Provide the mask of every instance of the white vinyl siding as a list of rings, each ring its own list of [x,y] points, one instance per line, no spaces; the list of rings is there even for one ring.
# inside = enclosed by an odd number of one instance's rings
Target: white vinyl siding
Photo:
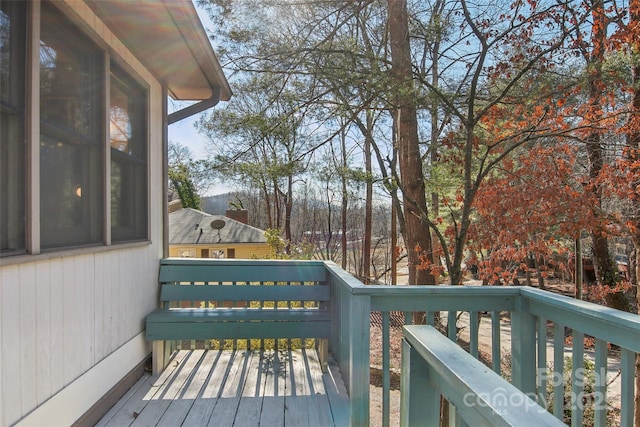
[[[100,20],[83,1],[61,0],[52,3],[100,52],[100,63],[104,70],[102,89],[107,92],[110,64],[117,63],[125,74],[144,92],[144,169],[146,175],[141,198],[147,222],[142,227],[145,238],[119,241],[115,244],[108,239],[111,229],[110,189],[108,177],[110,170],[109,139],[105,129],[109,120],[105,113],[100,119],[102,134],[99,138],[102,149],[99,178],[102,182],[101,238],[100,243],[75,247],[56,246],[41,252],[39,215],[46,206],[40,207],[40,136],[40,123],[46,120],[40,116],[39,87],[39,40],[40,6],[46,2],[32,1],[18,3],[26,5],[28,25],[22,27],[34,32],[35,40],[27,41],[26,55],[34,64],[30,68],[28,60],[24,74],[35,83],[29,98],[24,101],[26,151],[21,173],[27,173],[29,189],[20,191],[21,204],[27,206],[20,215],[27,218],[26,239],[21,250],[11,252],[0,246],[0,391],[0,425],[12,425],[50,403],[60,392],[71,389],[83,375],[100,368],[100,362],[111,358],[144,331],[144,317],[157,306],[158,290],[158,263],[163,254],[163,194],[161,185],[149,186],[150,182],[163,183],[163,106],[166,100],[162,85]],[[102,114],[108,110],[108,95],[100,96]],[[143,356],[129,366],[121,367],[125,372],[143,360]],[[65,410],[83,412],[77,404]]]

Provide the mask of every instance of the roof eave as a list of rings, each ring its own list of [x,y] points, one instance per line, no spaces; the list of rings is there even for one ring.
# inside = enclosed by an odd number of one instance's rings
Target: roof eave
[[[96,14],[131,51],[168,89],[170,96],[177,100],[191,100],[196,101],[207,100],[219,94],[219,100],[228,101],[232,95],[231,89],[210,43],[193,3],[189,0],[135,0],[112,0],[108,1],[85,0]]]

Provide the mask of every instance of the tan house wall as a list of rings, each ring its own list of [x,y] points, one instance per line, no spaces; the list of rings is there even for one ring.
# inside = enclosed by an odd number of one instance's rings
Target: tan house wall
[[[217,257],[213,255],[217,251],[222,251],[223,255],[222,258],[229,258],[228,253],[228,249],[235,249],[235,259],[262,259],[267,258],[270,254],[270,247],[265,243],[260,243],[256,244],[207,245],[169,245],[169,257],[189,257],[202,258],[202,250],[208,250],[210,258]]]

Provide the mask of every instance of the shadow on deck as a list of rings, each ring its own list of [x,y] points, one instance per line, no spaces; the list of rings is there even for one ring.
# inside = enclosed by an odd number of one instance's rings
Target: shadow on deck
[[[128,392],[102,419],[96,426],[148,426],[153,425],[184,426],[345,426],[349,424],[349,402],[345,387],[337,366],[330,362],[328,373],[322,373],[316,350],[303,350],[274,351],[184,350],[175,353],[168,367],[158,376],[145,375]]]

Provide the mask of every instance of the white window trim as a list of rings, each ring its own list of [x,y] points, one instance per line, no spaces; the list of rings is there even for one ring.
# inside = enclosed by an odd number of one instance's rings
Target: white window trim
[[[3,265],[29,262],[63,256],[115,250],[132,247],[151,245],[151,224],[152,218],[150,206],[151,194],[150,168],[151,164],[151,122],[150,85],[121,58],[114,53],[114,49],[94,33],[76,16],[70,14],[67,5],[51,2],[104,52],[103,85],[103,106],[104,116],[102,121],[103,131],[103,165],[102,184],[103,194],[102,243],[54,248],[43,251],[41,245],[40,162],[40,60],[41,16],[41,0],[33,0],[28,2],[26,15],[27,27],[25,45],[25,115],[24,120],[26,144],[25,149],[26,164],[25,177],[25,214],[26,218],[25,231],[25,254],[0,257]],[[110,170],[111,156],[109,134],[106,130],[109,126],[110,97],[109,92],[111,60],[117,62],[127,74],[144,88],[146,95],[144,100],[145,108],[146,134],[144,140],[146,147],[146,192],[145,196],[146,216],[146,237],[138,241],[113,243],[111,236],[111,213]]]

